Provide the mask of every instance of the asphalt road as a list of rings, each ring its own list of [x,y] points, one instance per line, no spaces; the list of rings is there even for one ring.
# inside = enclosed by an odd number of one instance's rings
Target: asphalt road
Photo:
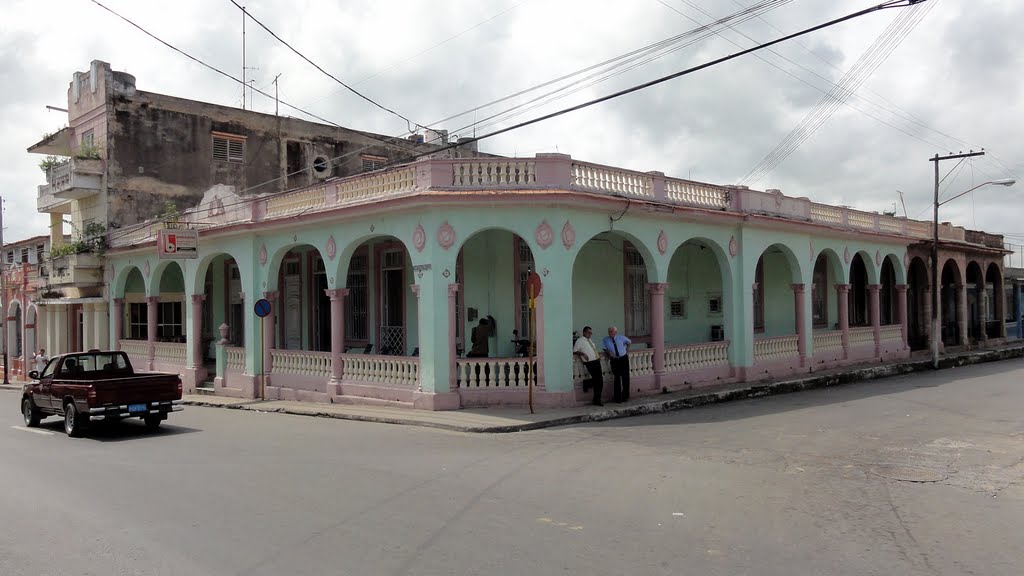
[[[842,575],[966,574],[1019,576],[1024,562],[1024,361],[1018,360],[583,426],[504,435],[471,435],[427,429],[207,408],[187,408],[154,434],[131,422],[84,440],[66,438],[55,420],[34,433],[20,428],[17,392],[0,391],[0,566],[1,575],[354,575],[547,574]],[[890,478],[903,476],[939,481],[915,483]]]

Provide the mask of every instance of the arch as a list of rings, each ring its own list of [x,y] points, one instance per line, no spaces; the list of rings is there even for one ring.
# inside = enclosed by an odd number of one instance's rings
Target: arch
[[[869,305],[870,299],[869,286],[877,283],[872,276],[873,266],[869,266],[865,260],[866,252],[858,252],[852,257],[849,267],[849,275],[850,291],[848,300],[849,308],[849,326],[866,326],[871,324]]]
[[[835,291],[835,286],[846,283],[845,270],[838,255],[831,248],[825,248],[818,253],[812,269],[810,290],[812,327],[817,329],[837,327],[839,322],[838,313],[838,306],[839,298]]]
[[[162,293],[167,292],[185,292],[185,276],[184,269],[181,263],[172,260],[160,263],[153,272],[150,288],[153,296],[158,296]]]
[[[896,292],[896,285],[900,283],[897,279],[897,274],[893,259],[887,256],[882,262],[879,281],[880,287],[879,301],[880,309],[879,319],[881,325],[890,325],[895,323],[897,318],[896,301],[897,297]]]
[[[852,256],[849,267],[850,271],[850,278],[852,278],[852,271],[856,261],[860,259],[861,264],[863,264],[867,280],[867,284],[879,284],[879,271],[874,262],[874,256],[870,254],[865,250],[859,250]]]
[[[776,243],[765,248],[756,261],[754,272],[754,312],[753,325],[755,333],[762,333],[767,337],[796,334],[796,312],[792,284],[803,284],[803,276],[799,260],[790,248],[784,244]]]
[[[288,253],[295,249],[308,246],[321,260],[326,261],[319,249],[316,245],[306,242],[290,242],[279,247],[270,255],[264,268],[265,277],[264,280],[265,286],[262,287],[263,291],[269,292],[273,292],[279,289],[278,282],[280,277],[281,265]]]
[[[883,267],[887,261],[892,266],[896,284],[907,284],[907,271],[904,265],[904,260],[893,253],[888,253],[883,258]]]
[[[644,242],[633,234],[620,230],[612,230],[608,231],[601,231],[591,236],[584,241],[579,243],[579,249],[574,252],[570,265],[574,270],[578,258],[585,247],[592,242],[610,242],[614,247],[615,243],[613,240],[617,237],[628,241],[631,246],[637,251],[642,258],[643,264],[646,269],[647,278],[653,280],[659,278],[657,266],[657,260],[654,254]]]
[[[985,328],[984,308],[985,276],[981,265],[976,261],[972,260],[967,263],[965,288],[967,299],[967,335],[969,341],[974,342],[981,340],[984,336]]]
[[[148,294],[147,282],[138,266],[129,264],[118,269],[113,284],[113,298],[123,298],[128,290],[129,282],[134,287],[141,285],[141,290],[132,290]]]
[[[631,234],[618,231],[597,233],[581,243],[571,258],[572,325],[577,329],[585,325],[594,326],[597,333],[601,333],[603,327],[614,326],[635,342],[649,343],[652,333],[651,297],[649,286],[659,278],[654,257],[644,243]],[[572,336],[567,329],[565,337]]]
[[[1005,308],[1006,300],[1004,292],[1005,288],[1002,271],[999,265],[995,262],[990,262],[985,272],[985,280],[988,308],[988,314],[986,328],[988,338],[1000,338],[1005,336],[1004,324],[1006,317]]]
[[[195,274],[192,278],[191,287],[191,294],[202,294],[204,290],[205,280],[206,275],[214,261],[222,257],[226,257],[234,261],[238,267],[243,286],[247,287],[252,285],[252,273],[248,262],[243,259],[238,258],[235,254],[230,251],[225,250],[223,251],[215,251],[205,254],[195,262]]]
[[[521,348],[516,342],[529,339],[529,297],[526,286],[528,273],[537,269],[537,251],[526,238],[509,228],[493,226],[479,229],[465,238],[457,250],[454,280],[461,285],[456,294],[456,350],[483,356],[514,357]],[[494,323],[484,330],[479,329],[481,319],[493,319]],[[481,337],[483,333],[490,333],[489,339]]]
[[[277,324],[275,349],[293,350],[330,351],[330,301],[325,292],[329,287],[325,265],[325,259],[317,246],[307,242],[292,242],[277,248],[268,260],[265,270],[265,292],[277,292],[274,316]],[[254,295],[253,302],[263,295]]]
[[[651,311],[664,316],[665,346],[692,344],[721,339],[728,339],[733,311],[732,292],[732,271],[726,251],[715,241],[702,237],[693,237],[676,246],[670,256],[666,275],[667,287],[664,299],[664,309]]]
[[[960,299],[960,293],[964,288],[963,277],[959,265],[955,259],[949,258],[943,264],[940,279],[940,297],[939,301],[941,321],[941,340],[945,345],[952,346],[960,344],[962,337],[961,323],[963,320],[959,303]]]
[[[924,260],[919,257],[914,257],[911,261],[908,271],[907,282],[908,343],[912,350],[922,350],[927,347],[929,328],[931,320],[931,309],[930,274]]]
[[[22,305],[19,299],[12,299],[7,310],[6,324],[8,331],[8,344],[9,355],[12,359],[22,356],[23,348],[23,322]]]

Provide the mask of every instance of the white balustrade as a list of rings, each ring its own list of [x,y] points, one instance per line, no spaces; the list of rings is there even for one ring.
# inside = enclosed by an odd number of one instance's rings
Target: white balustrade
[[[768,360],[790,358],[798,355],[798,337],[797,335],[757,339],[754,343],[754,350],[755,360]]]
[[[869,343],[874,344],[874,332],[873,327],[867,326],[869,327],[858,327],[849,329],[849,333],[848,340],[851,347],[854,346],[864,345]]]
[[[584,382],[590,378],[590,374],[583,363],[579,359],[577,356],[573,356],[573,381],[577,383]],[[607,377],[612,375],[610,363],[607,357],[602,354],[599,359],[601,366],[602,376]]]
[[[810,212],[812,221],[838,225],[842,223],[842,209],[837,207],[820,204],[811,204]]]
[[[183,366],[186,364],[187,352],[187,343],[156,342],[155,346],[154,361],[162,364],[170,364]]]
[[[898,324],[888,325],[881,326],[880,337],[881,342],[901,342],[903,338],[902,333],[902,326]]]
[[[244,347],[225,347],[224,350],[226,357],[226,369],[233,370],[244,371],[246,358]]]
[[[850,226],[868,229],[873,229],[875,226],[875,221],[876,215],[867,213],[850,210],[847,216],[847,221]]]
[[[730,207],[730,192],[726,189],[700,183],[682,180],[667,179],[665,183],[666,198],[672,201],[692,205],[721,209]]]
[[[842,349],[842,330],[834,330],[836,331],[817,332],[813,334],[813,349],[814,353],[821,352],[836,351]]]
[[[329,378],[331,374],[331,352],[284,350],[272,349],[271,353],[272,365],[272,374],[289,374]]]
[[[414,168],[407,167],[371,175],[351,178],[337,184],[338,204],[354,203],[385,198],[414,191],[416,181]]]
[[[290,215],[321,210],[327,202],[327,186],[318,186],[304,190],[299,190],[267,199],[267,218],[277,218]]]
[[[472,389],[483,388],[520,388],[527,387],[531,378],[529,358],[460,358],[456,360],[456,376],[460,387]],[[534,359],[532,377],[535,386],[537,382],[537,363]]]
[[[344,380],[365,383],[383,384],[392,386],[413,387],[419,385],[419,369],[420,365],[418,357],[389,356],[361,354],[343,354],[343,366]]]
[[[455,187],[495,186],[531,186],[536,184],[536,166],[533,160],[510,160],[460,161],[456,160],[453,164],[453,182]]]
[[[129,357],[136,369],[142,368],[143,370],[148,361],[149,353],[148,342],[144,340],[120,340],[120,350],[126,353]]]
[[[665,349],[665,372],[685,372],[689,370],[699,370],[703,368],[711,368],[717,366],[727,366],[729,362],[729,340],[718,342],[702,342],[698,344],[689,344],[685,346],[673,346]]]
[[[654,373],[653,358],[654,360],[654,350],[649,348],[629,352],[628,356],[629,360],[630,376],[636,376],[649,375]]]
[[[572,185],[581,188],[605,192],[622,194],[641,197],[651,197],[652,177],[646,175],[593,165],[573,162],[572,167]]]

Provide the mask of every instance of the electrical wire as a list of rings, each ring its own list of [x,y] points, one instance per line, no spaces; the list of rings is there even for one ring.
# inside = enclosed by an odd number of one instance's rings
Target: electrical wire
[[[279,36],[234,0],[228,0],[243,12],[243,16],[250,19],[262,28],[273,37],[319,71],[339,84],[352,93],[380,109],[389,113],[405,121],[408,125],[412,125],[424,128],[422,125],[414,122],[407,117],[381,104],[369,97],[365,95],[327,71],[300,52],[290,44]]]

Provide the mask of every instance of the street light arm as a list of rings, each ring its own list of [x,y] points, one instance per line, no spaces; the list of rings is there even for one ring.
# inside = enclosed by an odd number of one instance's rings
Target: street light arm
[[[965,195],[987,185],[992,185],[1011,186],[1015,184],[1015,180],[1011,179],[1004,180],[1000,180],[988,181],[971,188],[957,195],[938,203],[937,206],[941,206],[949,202]]]

